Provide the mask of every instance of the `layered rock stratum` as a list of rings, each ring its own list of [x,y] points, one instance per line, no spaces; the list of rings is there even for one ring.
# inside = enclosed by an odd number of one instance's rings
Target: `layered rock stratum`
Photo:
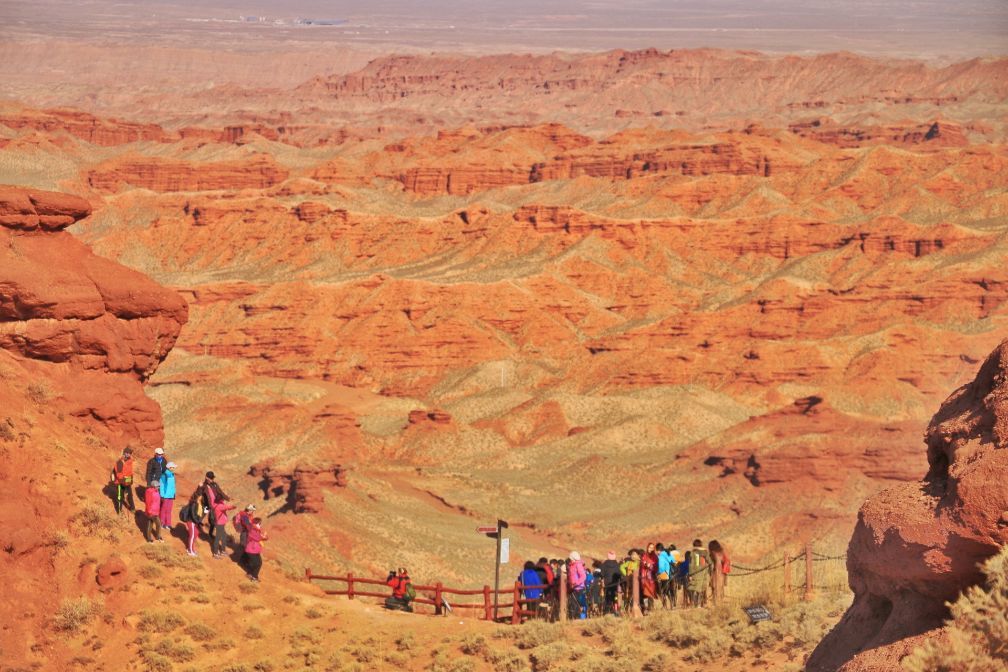
[[[756,557],[807,538],[840,550],[864,498],[895,482],[916,481],[929,467],[915,442],[947,390],[963,383],[1004,334],[1008,298],[1004,113],[1007,60],[980,59],[944,66],[839,54],[799,57],[743,52],[653,51],[529,56],[388,56],[355,71],[280,85],[199,87],[162,98],[141,87],[98,102],[61,97],[63,89],[5,104],[0,112],[0,178],[27,186],[72,191],[89,201],[95,213],[72,229],[96,251],[176,289],[188,302],[189,322],[148,388],[165,412],[169,452],[218,473],[237,496],[308,515],[276,517],[285,552],[311,565],[382,573],[389,553],[442,579],[483,583],[486,548],[470,529],[497,516],[511,520],[517,556],[555,555],[572,544],[591,554],[653,534],[667,539],[728,538],[741,558]]]

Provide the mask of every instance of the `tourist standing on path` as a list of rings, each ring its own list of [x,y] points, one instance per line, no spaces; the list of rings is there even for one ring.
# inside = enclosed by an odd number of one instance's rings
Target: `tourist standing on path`
[[[135,507],[132,489],[133,483],[133,471],[134,465],[131,447],[127,446],[113,468],[110,481],[116,485],[116,496],[115,505],[117,514],[121,514],[123,508],[125,504],[131,512],[135,512]]]
[[[238,551],[239,553],[239,563],[243,562],[243,557],[247,543],[248,532],[252,524],[252,515],[256,509],[255,505],[249,504],[245,509],[239,512],[234,518],[233,522],[239,535]]]
[[[569,556],[570,562],[568,572],[569,585],[573,593],[573,596],[580,608],[579,620],[587,618],[586,584],[587,576],[587,571],[578,551],[572,551]]]
[[[213,558],[218,559],[223,558],[227,536],[225,527],[228,519],[227,512],[236,508],[234,505],[230,504],[226,495],[218,495],[212,509],[211,516],[214,527],[214,538],[212,544]]]
[[[621,577],[621,573],[620,566],[616,559],[616,552],[611,550],[607,554],[607,559],[601,564],[600,568],[604,591],[604,613],[609,614],[616,613],[616,603]]]
[[[672,556],[666,549],[663,544],[659,543],[656,547],[657,553],[657,566],[656,571],[657,591],[664,608],[668,608],[674,605],[674,602],[670,603],[672,580]]]
[[[154,452],[154,456],[146,463],[145,479],[145,483],[149,484],[153,481],[159,485],[151,487],[160,487],[160,478],[166,466],[166,461],[163,448],[157,448]]]
[[[645,614],[653,609],[654,601],[657,596],[656,579],[655,579],[658,560],[655,543],[649,543],[641,557],[640,564],[640,589],[642,608]]]
[[[530,560],[524,563],[523,570],[518,577],[518,582],[524,586],[524,590],[525,598],[529,600],[539,600],[543,594],[543,589],[534,586],[545,585],[537,571],[535,563]]]
[[[178,466],[173,462],[168,462],[160,478],[159,486],[160,496],[160,523],[161,527],[170,530],[172,526],[172,517],[174,501],[176,496],[176,485],[174,469]]]
[[[707,589],[711,581],[711,560],[709,552],[704,548],[700,539],[695,539],[689,554],[689,569],[687,589],[689,593],[690,601],[693,606],[704,606],[706,602]]]
[[[145,505],[147,518],[147,522],[145,528],[145,537],[148,543],[152,543],[155,539],[159,542],[163,542],[161,536],[160,517],[160,485],[158,481],[150,481],[145,491]]]
[[[261,518],[253,518],[251,527],[248,532],[248,539],[244,551],[247,570],[247,577],[254,582],[259,582],[259,575],[262,565],[262,560],[261,555],[262,549],[261,542],[268,539],[261,527]]]
[[[185,525],[187,536],[187,553],[192,557],[197,557],[197,553],[195,549],[195,542],[198,536],[199,530],[204,512],[202,487],[198,487],[191,496],[188,502],[180,513],[180,519]]]

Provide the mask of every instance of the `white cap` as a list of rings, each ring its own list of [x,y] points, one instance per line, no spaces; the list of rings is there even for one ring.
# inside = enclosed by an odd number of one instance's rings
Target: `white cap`
[[[156,448],[154,452],[155,455],[162,455],[164,454],[164,450],[161,448]]]
[[[174,469],[177,467],[176,463],[169,461],[166,466],[167,469]]]
[[[571,551],[569,556],[572,561],[577,561],[581,559],[581,557],[578,551]]]

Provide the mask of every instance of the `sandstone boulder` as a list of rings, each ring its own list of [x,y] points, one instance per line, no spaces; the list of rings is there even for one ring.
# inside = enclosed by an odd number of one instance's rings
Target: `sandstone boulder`
[[[1008,527],[1002,522],[1008,503],[1008,339],[987,358],[974,381],[950,395],[932,421],[926,433],[930,469],[922,482],[901,484],[869,499],[863,506],[848,551],[848,574],[856,599],[841,621],[812,654],[808,670],[882,671],[891,669],[948,615],[946,603],[955,599],[962,590],[983,580],[979,565],[1008,541]]]

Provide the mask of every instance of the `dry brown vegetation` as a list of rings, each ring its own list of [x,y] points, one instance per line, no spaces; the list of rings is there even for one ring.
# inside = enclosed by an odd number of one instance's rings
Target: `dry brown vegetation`
[[[909,672],[997,672],[1008,669],[1008,546],[985,563],[986,585],[970,587],[951,607],[951,616],[944,635],[929,642],[903,661],[903,668]]]

